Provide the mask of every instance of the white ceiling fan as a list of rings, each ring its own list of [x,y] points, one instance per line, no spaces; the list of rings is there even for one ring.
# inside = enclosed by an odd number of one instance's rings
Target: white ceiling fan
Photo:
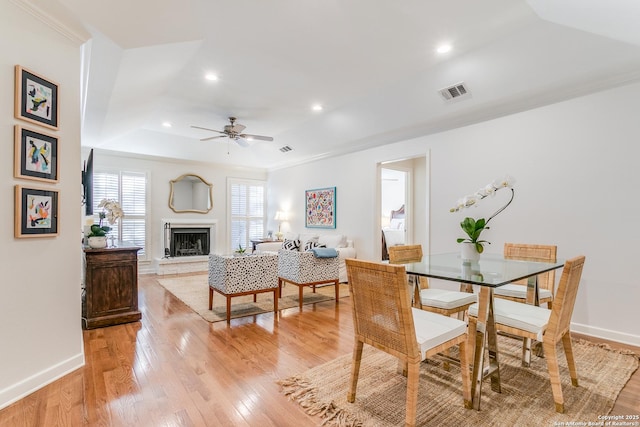
[[[207,141],[220,138],[230,138],[236,142],[241,146],[246,147],[250,146],[247,141],[253,140],[268,141],[273,141],[273,137],[257,135],[242,133],[246,126],[234,123],[237,119],[234,117],[229,117],[230,125],[225,125],[223,131],[191,125],[192,128],[205,130],[222,134],[220,135],[200,139],[200,141]]]

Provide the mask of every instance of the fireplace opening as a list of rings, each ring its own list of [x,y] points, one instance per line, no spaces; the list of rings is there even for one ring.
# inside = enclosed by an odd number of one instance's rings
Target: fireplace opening
[[[171,228],[170,239],[170,257],[176,257],[209,255],[210,249],[210,228]]]

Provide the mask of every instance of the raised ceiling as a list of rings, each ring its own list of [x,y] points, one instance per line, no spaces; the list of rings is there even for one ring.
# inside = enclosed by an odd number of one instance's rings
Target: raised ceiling
[[[375,2],[368,0],[180,0],[112,0],[103,2],[82,0],[31,0],[34,4],[67,25],[76,26],[92,36],[86,45],[82,145],[109,150],[251,167],[276,168],[450,129],[555,102],[640,79],[640,2],[620,0],[474,0]],[[227,139],[200,142],[214,133],[190,128],[190,124],[222,130],[230,115],[237,117],[248,133],[273,136],[274,142],[254,142],[246,149]],[[470,93],[447,103],[437,90],[463,81]],[[434,51],[444,41],[454,46],[451,52],[440,56]],[[203,79],[208,71],[219,75],[217,82]],[[310,110],[313,103],[323,104],[321,113]],[[284,153],[279,149],[285,145],[293,149]]]

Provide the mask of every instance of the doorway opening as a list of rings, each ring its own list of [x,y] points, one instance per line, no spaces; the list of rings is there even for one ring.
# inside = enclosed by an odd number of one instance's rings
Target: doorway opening
[[[379,253],[382,260],[388,260],[388,247],[396,245],[421,244],[424,251],[428,251],[428,190],[427,155],[413,158],[378,163],[378,207],[376,212],[378,228],[377,228],[380,238],[376,239],[380,246]]]

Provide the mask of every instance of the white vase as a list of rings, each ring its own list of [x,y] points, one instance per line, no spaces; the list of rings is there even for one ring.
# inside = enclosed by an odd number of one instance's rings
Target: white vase
[[[105,236],[92,236],[88,238],[88,242],[89,247],[96,249],[101,248],[105,248],[107,245],[107,237]]]
[[[474,261],[478,261],[480,256],[476,249],[475,244],[467,242],[461,242],[461,258],[464,260]]]

